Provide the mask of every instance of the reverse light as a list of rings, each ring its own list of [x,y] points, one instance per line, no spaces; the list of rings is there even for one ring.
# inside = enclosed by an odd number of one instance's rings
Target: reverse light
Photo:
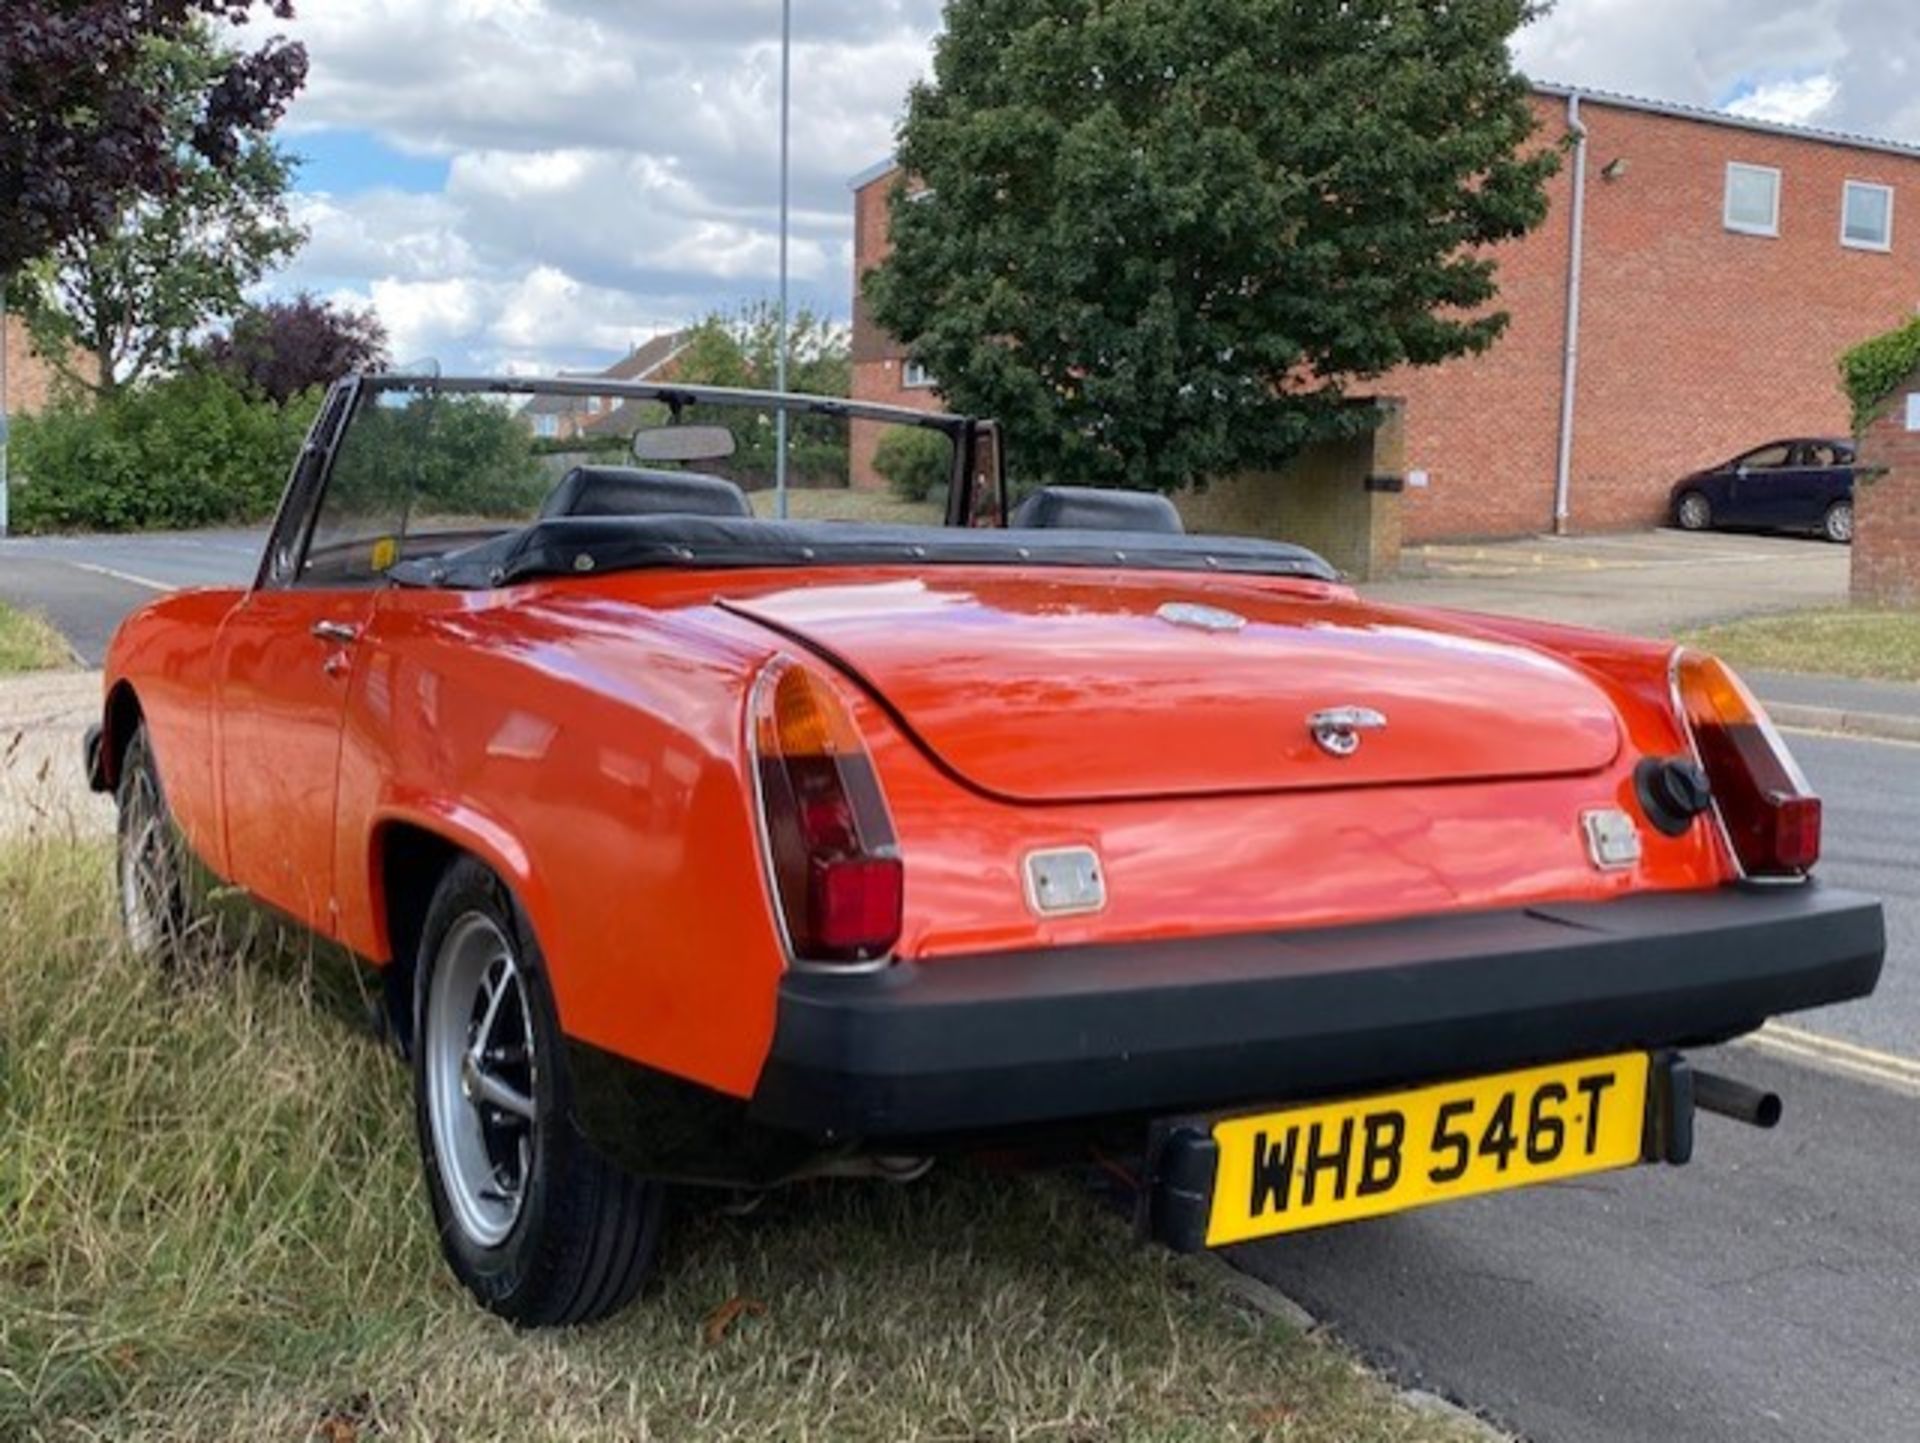
[[[902,925],[903,871],[889,815],[869,755],[846,708],[826,681],[791,660],[777,659],[762,672],[752,695],[750,725],[764,833],[775,898],[793,956],[799,961],[857,965],[885,958],[898,940]]]
[[[1675,661],[1676,696],[1710,785],[1725,831],[1743,871],[1750,876],[1799,876],[1811,869],[1819,857],[1822,815],[1821,803],[1761,706],[1731,669],[1713,656],[1683,651]]]

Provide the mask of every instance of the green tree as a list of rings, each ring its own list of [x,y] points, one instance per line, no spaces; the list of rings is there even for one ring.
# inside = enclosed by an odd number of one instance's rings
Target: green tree
[[[676,364],[675,379],[689,384],[772,390],[777,382],[778,310],[772,303],[760,301],[733,312],[714,312],[691,329]],[[846,330],[803,306],[790,314],[788,355],[788,390],[799,393],[843,397],[849,394],[851,379],[850,349]],[[845,485],[848,465],[846,422],[833,418],[795,414],[790,419],[789,463],[792,480],[799,485]],[[704,416],[686,415],[686,421],[704,420],[732,427],[739,450],[730,463],[700,468],[727,475],[750,487],[771,484],[774,474],[775,435],[771,413],[746,426],[737,407]]]
[[[176,366],[199,329],[242,308],[245,290],[296,249],[304,236],[290,221],[285,197],[291,180],[289,159],[273,145],[266,124],[238,129],[230,150],[214,160],[196,147],[207,93],[231,62],[203,24],[172,38],[147,40],[140,61],[141,84],[160,107],[165,140],[175,163],[172,183],[163,191],[126,200],[104,224],[84,225],[18,274],[13,289],[37,349],[73,384],[105,396]]]
[[[778,313],[776,305],[761,300],[731,312],[714,311],[687,332],[686,345],[677,362],[676,378],[690,384],[773,389],[777,378],[778,340]],[[842,397],[849,393],[851,376],[849,343],[845,330],[804,306],[791,312],[788,343],[789,389],[796,392]]]
[[[1511,66],[1507,41],[1543,7],[1519,0],[950,0],[931,79],[913,89],[900,134],[899,160],[914,183],[892,196],[892,254],[865,283],[875,318],[929,367],[955,409],[1000,418],[1022,470],[1049,479],[1166,488],[1280,463],[1309,441],[1371,423],[1341,400],[1353,382],[1487,348],[1504,328],[1489,245],[1521,235],[1543,219],[1556,152],[1526,145],[1534,127],[1525,82]]]

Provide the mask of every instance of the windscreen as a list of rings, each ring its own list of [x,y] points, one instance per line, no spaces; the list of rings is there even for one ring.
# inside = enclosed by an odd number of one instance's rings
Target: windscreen
[[[883,525],[944,526],[957,444],[948,433],[912,424],[788,411],[784,498],[779,490],[779,416],[772,406],[704,401],[676,406],[614,394],[469,392],[385,382],[363,388],[339,443],[300,566],[301,580],[310,585],[374,583],[400,561],[448,555],[544,520],[578,517],[721,515]]]

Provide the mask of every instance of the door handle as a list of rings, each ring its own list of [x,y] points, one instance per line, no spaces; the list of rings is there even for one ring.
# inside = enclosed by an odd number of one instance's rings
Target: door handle
[[[357,641],[361,630],[355,625],[336,621],[322,620],[314,623],[310,630],[314,638],[341,646],[350,645]]]

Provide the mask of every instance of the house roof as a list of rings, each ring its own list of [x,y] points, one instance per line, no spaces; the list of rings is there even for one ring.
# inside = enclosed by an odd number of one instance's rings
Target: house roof
[[[600,371],[562,371],[561,377],[567,379],[603,379],[613,381],[644,381],[650,379],[685,349],[688,337],[684,330],[656,336],[636,347],[623,359]],[[522,410],[521,415],[571,414],[584,408],[584,402],[579,396],[535,395]]]
[[[1920,143],[1909,143],[1810,126],[1758,119],[1706,107],[1659,100],[1594,88],[1551,83],[1537,83],[1532,87],[1537,95],[1565,99],[1577,96],[1584,102],[1759,133],[1775,135],[1912,158],[1920,158]]]
[[[1911,158],[1920,158],[1920,143],[1906,142],[1805,125],[1765,120],[1705,107],[1648,98],[1603,89],[1540,81],[1531,86],[1535,94],[1562,100],[1577,96],[1584,102],[1766,134],[1777,135]],[[849,179],[849,188],[856,192],[889,175],[898,165],[891,155],[872,164]]]
[[[896,169],[898,163],[894,157],[889,156],[870,165],[851,177],[848,183],[850,189],[857,192],[888,175]]]

